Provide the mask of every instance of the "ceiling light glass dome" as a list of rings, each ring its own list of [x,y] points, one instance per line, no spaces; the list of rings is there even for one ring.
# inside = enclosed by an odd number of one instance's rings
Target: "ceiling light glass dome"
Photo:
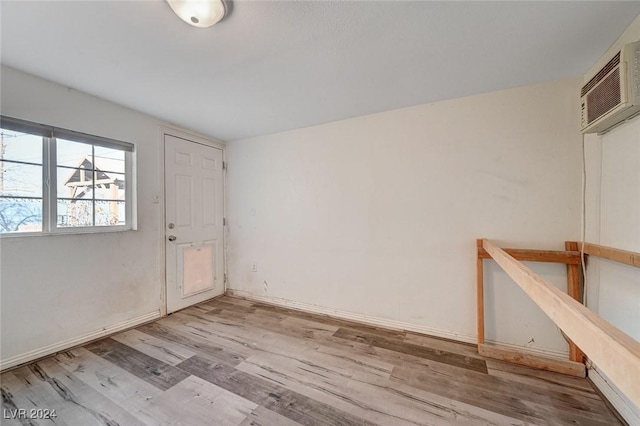
[[[173,11],[184,21],[193,26],[203,28],[209,27],[220,21],[225,15],[225,7],[222,0],[167,0]]]

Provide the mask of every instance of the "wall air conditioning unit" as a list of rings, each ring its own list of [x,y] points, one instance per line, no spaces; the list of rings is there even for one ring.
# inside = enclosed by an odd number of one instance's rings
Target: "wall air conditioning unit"
[[[637,114],[640,113],[640,41],[626,45],[614,55],[612,59],[603,67],[595,73],[581,89],[581,127],[582,133],[602,133]]]

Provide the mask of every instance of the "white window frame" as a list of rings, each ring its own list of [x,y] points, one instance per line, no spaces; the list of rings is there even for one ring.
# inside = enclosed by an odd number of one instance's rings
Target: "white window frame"
[[[0,238],[11,238],[33,236],[104,233],[130,231],[136,229],[135,213],[135,155],[135,144],[83,133],[62,129],[4,116],[0,116],[0,126],[24,133],[35,134],[42,137],[42,231],[34,232],[14,232],[0,233]],[[118,225],[71,227],[57,227],[57,202],[58,198],[57,189],[57,157],[56,142],[57,138],[86,144],[93,147],[98,146],[121,150],[125,155],[125,225]],[[95,209],[95,199],[93,199],[93,208]]]

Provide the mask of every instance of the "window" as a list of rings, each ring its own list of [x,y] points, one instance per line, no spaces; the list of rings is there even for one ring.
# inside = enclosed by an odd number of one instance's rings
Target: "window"
[[[0,229],[1,233],[12,232],[42,232],[43,205],[43,152],[42,137],[25,133],[2,129],[0,135]]]
[[[59,233],[85,231],[96,232],[132,228],[132,198],[131,183],[133,152],[132,144],[31,123],[7,117],[1,117],[0,124],[0,234],[49,233]]]

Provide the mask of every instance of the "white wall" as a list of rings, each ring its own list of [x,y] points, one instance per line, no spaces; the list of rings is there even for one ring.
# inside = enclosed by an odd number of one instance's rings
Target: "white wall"
[[[636,117],[602,135],[585,135],[586,180],[586,241],[616,248],[640,252],[640,117]],[[589,308],[635,339],[640,341],[640,269],[593,257],[588,260],[586,287],[586,303]],[[640,408],[627,399],[608,378],[598,371],[597,366],[590,374],[596,384],[630,424],[638,424],[640,420]],[[596,71],[602,67],[623,44],[640,40],[640,17],[638,17],[585,76],[585,81]]]
[[[640,116],[616,128],[602,136],[588,135],[585,141],[587,196],[586,222],[587,226],[586,241],[616,248],[640,252]],[[590,257],[587,264],[586,305],[595,312],[635,339],[640,341],[640,269],[595,257]],[[640,408],[634,404],[595,366],[590,375],[596,384],[630,424],[640,424]]]
[[[586,142],[587,155],[592,159],[587,168],[587,191],[596,202],[591,203],[587,212],[587,223],[591,223],[585,240],[607,246],[631,251],[640,252],[640,116],[602,136],[590,136]],[[640,342],[640,269],[606,260],[591,258],[588,264],[589,272],[587,282],[587,306]]]
[[[625,123],[602,135],[587,135],[585,139],[586,170],[587,184],[586,241],[616,248],[640,252],[640,116]],[[587,303],[590,308],[636,339],[640,341],[640,270],[635,268],[596,258],[591,258],[589,264],[587,279]],[[612,56],[623,44],[640,40],[640,18],[639,16],[585,76],[585,80]]]
[[[582,79],[573,79],[402,109],[228,143],[229,233],[229,287],[240,294],[287,300],[411,325],[424,331],[471,341],[475,340],[475,239],[484,236],[508,246],[531,248],[564,249],[564,241],[580,238],[580,138],[576,95]],[[554,353],[566,353],[568,347],[550,320],[494,265],[486,265],[488,339]],[[566,273],[563,265],[535,265],[534,269],[566,291]],[[258,272],[252,272],[252,263],[257,262]]]
[[[162,273],[161,204],[153,202],[153,196],[163,191],[160,176],[161,153],[159,120],[82,93],[3,66],[1,70],[1,112],[5,115],[135,143],[136,147],[138,227],[136,231],[112,233],[1,238],[0,242],[1,354],[3,364],[29,352],[68,341],[154,313],[158,316],[161,303]]]

